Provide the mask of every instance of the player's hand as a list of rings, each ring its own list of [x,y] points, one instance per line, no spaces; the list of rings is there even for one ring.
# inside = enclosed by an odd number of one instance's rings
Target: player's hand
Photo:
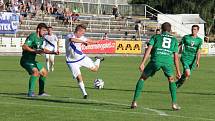
[[[143,65],[142,63],[139,67],[139,69],[142,73],[145,67],[144,63]]]
[[[200,64],[199,66],[199,62],[196,62],[196,67],[199,68]]]
[[[181,78],[181,73],[179,72],[176,74],[176,78],[179,79]]]
[[[44,54],[45,53],[43,49],[38,49],[40,50],[35,50],[35,53],[38,54]]]
[[[59,55],[60,53],[61,52],[57,51],[53,53],[56,55]]]

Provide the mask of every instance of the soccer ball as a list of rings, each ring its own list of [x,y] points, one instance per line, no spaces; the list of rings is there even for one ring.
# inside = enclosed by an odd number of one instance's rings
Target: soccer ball
[[[104,81],[102,79],[98,79],[98,78],[94,80],[94,86],[95,88],[100,89],[104,88]]]

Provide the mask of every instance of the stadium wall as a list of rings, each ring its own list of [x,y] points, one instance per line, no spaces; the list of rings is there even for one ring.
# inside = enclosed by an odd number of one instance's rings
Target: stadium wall
[[[143,54],[145,50],[146,45],[145,42],[139,41],[123,41],[105,40],[100,40],[99,39],[98,44],[93,44],[86,46],[83,45],[82,47],[82,51],[87,54]],[[0,52],[1,54],[12,53],[21,53],[22,51],[22,45],[24,44],[25,40],[25,38],[0,38]],[[202,47],[201,54],[208,55],[214,55],[215,53],[215,43],[204,43]],[[65,53],[65,41],[64,39],[60,39],[59,45],[60,51],[61,53]]]

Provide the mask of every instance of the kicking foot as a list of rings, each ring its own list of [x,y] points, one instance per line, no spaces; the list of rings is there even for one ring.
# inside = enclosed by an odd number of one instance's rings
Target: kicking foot
[[[172,105],[172,109],[175,111],[182,109],[180,108],[182,107],[178,106],[178,104],[173,103]]]
[[[100,59],[100,61],[104,61],[104,57],[96,56],[95,59]]]
[[[84,95],[83,99],[87,99],[88,97],[88,95]]]
[[[46,97],[50,96],[50,95],[46,93],[42,93],[38,95],[41,96]]]
[[[176,83],[176,87],[179,88],[181,87],[183,83],[178,81]]]
[[[130,108],[133,109],[137,108],[137,103],[134,101],[133,101]]]

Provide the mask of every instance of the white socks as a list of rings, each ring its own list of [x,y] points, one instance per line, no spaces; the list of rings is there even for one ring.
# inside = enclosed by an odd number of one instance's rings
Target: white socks
[[[82,80],[80,83],[79,81],[79,86],[83,94],[83,95],[87,95],[87,93],[85,89],[85,86]]]
[[[47,63],[46,61],[46,66],[48,73],[50,70],[50,65],[49,61]]]
[[[96,59],[96,61],[94,63],[99,69],[100,63],[101,60],[100,59]]]

